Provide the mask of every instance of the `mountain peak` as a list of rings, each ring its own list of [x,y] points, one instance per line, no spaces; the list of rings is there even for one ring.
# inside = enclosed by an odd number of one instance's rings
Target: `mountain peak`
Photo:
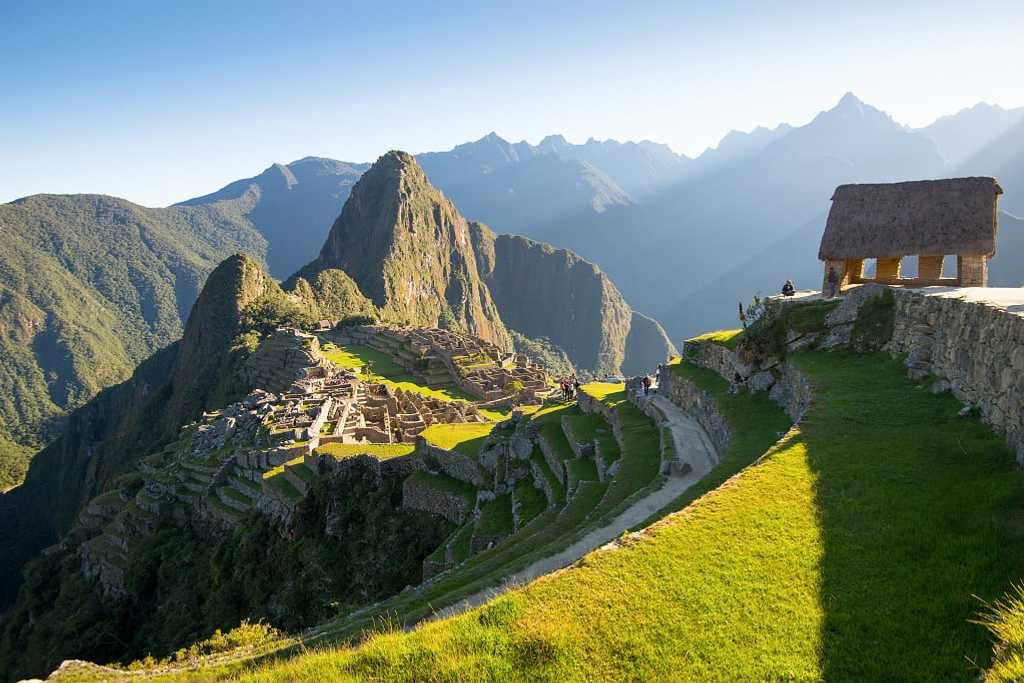
[[[382,319],[389,322],[430,326],[447,326],[469,332],[506,348],[510,339],[487,289],[481,282],[470,242],[468,222],[445,196],[432,185],[416,159],[406,152],[392,150],[381,156],[357,182],[329,234],[318,259],[297,274],[310,282],[325,270],[342,270],[380,311]]]
[[[842,97],[833,109],[834,110],[861,110],[865,105],[853,92],[847,91]]]

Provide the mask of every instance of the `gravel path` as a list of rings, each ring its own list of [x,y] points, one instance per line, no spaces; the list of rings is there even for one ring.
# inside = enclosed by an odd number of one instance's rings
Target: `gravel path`
[[[690,464],[692,470],[683,475],[670,476],[662,487],[636,502],[605,526],[591,531],[568,547],[550,556],[540,559],[521,570],[505,578],[500,586],[485,589],[435,613],[430,619],[438,619],[450,617],[482,604],[512,587],[520,586],[537,578],[565,568],[592,551],[612,543],[628,530],[660,510],[707,474],[718,461],[719,457],[702,427],[665,397],[654,394],[642,399],[650,402],[661,410],[672,433],[680,460]]]

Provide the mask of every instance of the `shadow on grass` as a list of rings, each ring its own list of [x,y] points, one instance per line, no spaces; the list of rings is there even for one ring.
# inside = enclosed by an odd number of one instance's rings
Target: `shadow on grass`
[[[816,476],[815,497],[823,546],[820,593],[824,615],[821,657],[823,680],[966,680],[978,677],[978,667],[988,663],[992,646],[983,627],[970,623],[983,607],[978,598],[993,600],[1024,574],[1024,527],[1021,523],[1023,479],[1002,439],[976,419],[959,417],[960,404],[950,395],[935,396],[909,383],[900,364],[884,356],[857,356],[838,352],[797,357],[796,362],[816,383],[816,403],[802,425],[809,467]]]

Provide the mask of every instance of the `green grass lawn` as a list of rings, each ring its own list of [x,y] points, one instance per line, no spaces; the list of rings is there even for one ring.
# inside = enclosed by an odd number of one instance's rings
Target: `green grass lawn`
[[[547,505],[547,501],[543,492],[535,486],[531,475],[516,483],[515,492],[515,498],[520,503],[519,516],[521,526],[529,522],[546,509]]]
[[[756,464],[613,552],[595,552],[571,569],[541,579],[457,617],[425,624],[409,634],[399,631],[377,634],[358,647],[310,651],[284,661],[271,661],[241,676],[241,680],[350,679],[411,681],[484,680],[974,680],[991,655],[986,628],[972,622],[983,608],[978,598],[996,600],[1024,570],[1024,526],[1021,522],[1024,482],[1002,440],[977,420],[958,417],[959,403],[950,396],[929,394],[908,382],[898,361],[834,352],[794,356],[818,387],[817,400],[803,422]],[[552,525],[549,512],[533,524]]]
[[[415,450],[414,444],[352,444],[330,443],[320,445],[317,449],[318,453],[329,455],[339,460],[365,454],[370,455],[380,460],[385,460],[412,454]]]
[[[485,439],[493,430],[495,422],[488,423],[457,423],[432,425],[424,430],[421,435],[427,442],[439,448],[447,450],[454,450],[471,457],[476,457]]]
[[[692,338],[687,341],[700,342],[712,342],[730,349],[735,349],[739,342],[743,331],[742,329],[730,329],[726,330],[718,330],[709,332]]]
[[[484,536],[504,536],[512,533],[514,525],[512,510],[512,493],[506,493],[483,505],[481,509],[481,513],[476,525],[475,533]]]
[[[765,393],[729,392],[729,384],[715,372],[690,364],[682,364],[677,361],[669,365],[672,371],[712,395],[733,436],[727,452],[722,455],[721,461],[711,472],[674,501],[640,525],[635,529],[642,529],[667,514],[681,509],[705,493],[714,489],[765,453],[790,426],[790,419]]]

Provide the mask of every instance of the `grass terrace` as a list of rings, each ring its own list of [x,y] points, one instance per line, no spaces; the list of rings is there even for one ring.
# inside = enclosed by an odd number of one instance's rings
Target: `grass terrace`
[[[493,431],[495,423],[457,423],[432,425],[424,430],[421,434],[426,441],[432,445],[447,450],[454,450],[470,457],[476,457],[487,436]]]
[[[532,477],[528,476],[517,483],[514,490],[514,496],[519,505],[519,518],[521,526],[531,521],[547,508],[547,500],[542,491],[534,485]]]
[[[765,393],[729,392],[729,383],[713,371],[690,364],[683,364],[676,358],[669,366],[672,372],[694,384],[711,395],[729,427],[733,437],[728,449],[722,456],[721,462],[706,476],[660,511],[634,529],[642,529],[668,514],[682,509],[704,494],[715,489],[762,455],[790,428],[791,420]]]
[[[687,341],[700,342],[710,342],[715,343],[730,349],[735,349],[741,338],[743,331],[742,329],[730,329],[728,330],[719,330],[706,333],[692,338]]]
[[[514,525],[512,509],[512,493],[506,493],[483,505],[480,516],[476,523],[475,534],[482,536],[505,536],[512,533]]]
[[[330,443],[321,445],[316,449],[319,453],[331,456],[339,460],[363,455],[369,455],[381,460],[385,460],[410,455],[415,451],[415,446],[411,444],[352,444]]]
[[[1024,534],[1020,533],[1024,480],[1003,440],[974,418],[957,416],[961,405],[951,396],[930,394],[905,379],[903,366],[887,357],[831,353],[796,354],[792,360],[814,380],[819,396],[803,422],[752,466],[614,551],[595,551],[573,568],[545,577],[456,617],[427,623],[412,632],[393,630],[375,635],[357,647],[308,651],[237,674],[242,681],[333,680],[455,681],[460,680],[975,680],[992,655],[989,634],[976,620],[986,601],[997,600],[1024,571]],[[489,567],[508,569],[517,555],[539,547],[548,531],[573,515],[584,518],[598,501],[601,488],[584,485],[570,507],[558,515],[544,513],[495,551],[469,559],[475,581],[485,580]],[[402,615],[418,613],[415,602],[392,601]],[[508,562],[490,566],[503,552]],[[460,572],[463,589],[472,577]]]
[[[408,477],[407,481],[412,481],[419,485],[426,486],[445,493],[463,497],[471,507],[476,503],[476,488],[470,484],[452,477],[445,474],[432,474],[423,470],[419,470]]]

